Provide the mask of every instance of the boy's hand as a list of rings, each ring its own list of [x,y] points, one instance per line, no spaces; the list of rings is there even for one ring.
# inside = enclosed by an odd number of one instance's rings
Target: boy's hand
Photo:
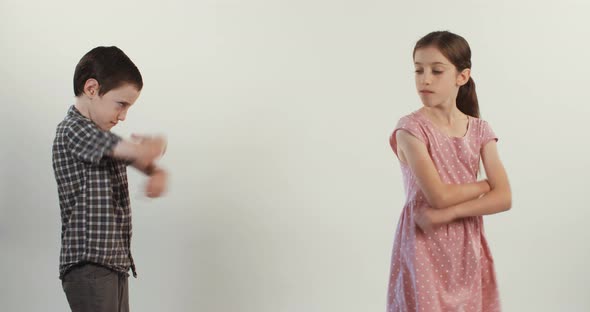
[[[133,134],[132,139],[137,145],[138,153],[136,161],[142,168],[152,163],[160,157],[165,153],[167,144],[166,139],[162,136],[143,136]]]
[[[167,172],[162,169],[158,169],[154,174],[149,177],[146,187],[146,196],[152,198],[160,197],[166,191],[167,179]]]

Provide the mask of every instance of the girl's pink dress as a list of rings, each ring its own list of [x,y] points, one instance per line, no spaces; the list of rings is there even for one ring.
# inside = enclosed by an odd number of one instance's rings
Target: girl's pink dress
[[[410,167],[400,162],[403,176],[407,200],[402,211],[396,232],[391,264],[387,303],[387,312],[414,311],[443,312],[480,312],[501,311],[492,255],[485,236],[482,217],[468,217],[439,227],[432,234],[425,234],[415,224],[413,214],[415,210],[429,206]],[[498,139],[486,121],[469,116],[467,133],[462,137],[452,137],[445,134],[418,110],[400,119],[390,139],[391,146],[397,156],[396,131],[403,129],[424,142],[443,182],[449,184],[456,184],[476,182],[480,159],[480,151],[487,142]]]

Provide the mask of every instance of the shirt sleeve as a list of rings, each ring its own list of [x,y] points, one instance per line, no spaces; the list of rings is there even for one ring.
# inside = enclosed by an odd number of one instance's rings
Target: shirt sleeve
[[[88,123],[74,123],[67,133],[68,148],[76,158],[82,161],[95,164],[99,163],[101,159],[111,153],[118,142],[121,141],[122,138],[109,131],[103,131],[97,128],[94,124]]]

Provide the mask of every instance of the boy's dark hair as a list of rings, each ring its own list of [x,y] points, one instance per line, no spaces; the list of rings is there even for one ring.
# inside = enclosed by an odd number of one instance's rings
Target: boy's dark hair
[[[86,53],[80,60],[75,69],[74,78],[74,90],[75,96],[79,96],[83,94],[86,81],[92,78],[97,80],[100,86],[99,91],[99,97],[111,90],[117,88],[127,83],[134,85],[140,92],[143,86],[142,76],[138,69],[135,65],[123,51],[115,46],[107,47],[99,46]]]

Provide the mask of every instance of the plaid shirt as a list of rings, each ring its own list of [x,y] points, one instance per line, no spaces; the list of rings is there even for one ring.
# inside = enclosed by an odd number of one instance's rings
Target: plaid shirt
[[[58,124],[53,147],[53,166],[57,183],[62,223],[61,234],[60,271],[60,279],[76,264],[88,262],[99,264],[119,272],[125,273],[131,268],[134,276],[136,276],[135,268],[130,249],[130,244],[132,233],[130,203],[126,170],[127,162],[106,156],[122,138],[108,131],[102,131],[90,120],[82,115],[73,105],[63,121]]]

